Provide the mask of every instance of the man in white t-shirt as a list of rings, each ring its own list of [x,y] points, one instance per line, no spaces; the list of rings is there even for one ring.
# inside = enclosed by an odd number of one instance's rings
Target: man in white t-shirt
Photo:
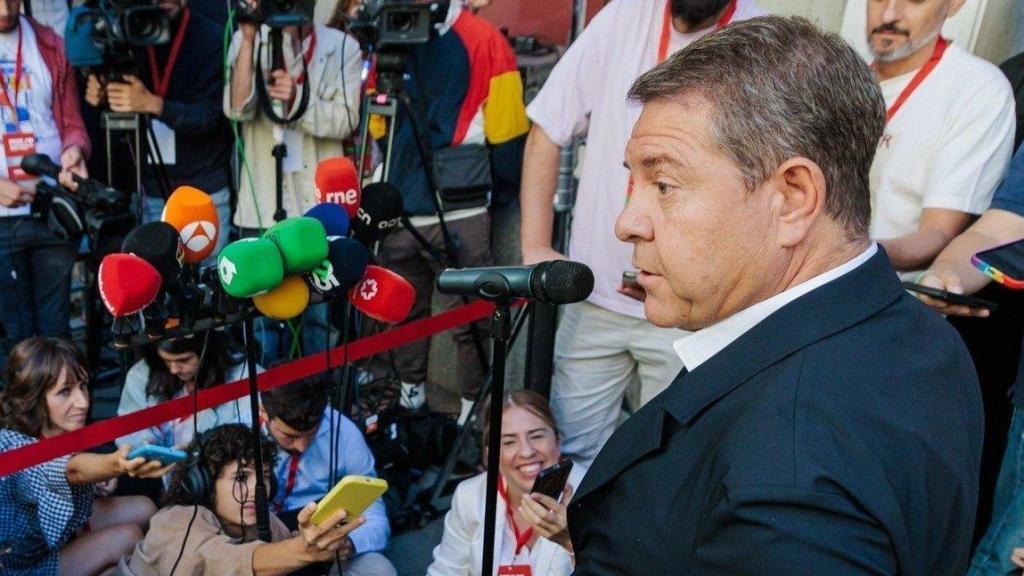
[[[886,128],[877,150],[870,175],[872,199],[871,235],[883,245],[897,270],[907,272],[926,269],[936,255],[969,224],[972,217],[985,211],[1010,161],[1015,127],[1014,102],[1011,87],[998,68],[941,37],[942,23],[958,11],[965,0],[891,0],[867,3],[867,37],[888,110]]]
[[[568,145],[574,136],[587,134],[587,143],[573,216],[569,256],[590,266],[595,273],[595,288],[587,302],[568,306],[558,328],[551,398],[553,410],[564,435],[562,450],[588,465],[615,428],[624,391],[629,384],[639,377],[641,403],[659,393],[682,367],[671,343],[680,337],[680,330],[655,327],[644,318],[642,305],[621,288],[623,272],[633,270],[630,245],[617,240],[612,229],[629,191],[628,171],[623,166],[624,148],[641,108],[627,104],[627,93],[634,80],[676,51],[728,23],[764,14],[754,0],[615,0],[603,8],[565,54],[526,111],[534,124],[527,141],[521,190],[523,259],[525,264],[565,257],[552,248],[553,197],[556,187],[559,147]]]

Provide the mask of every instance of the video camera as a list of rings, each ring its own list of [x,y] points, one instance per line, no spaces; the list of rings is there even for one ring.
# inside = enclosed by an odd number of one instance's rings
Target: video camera
[[[429,41],[435,25],[443,23],[448,11],[450,1],[433,1],[427,2],[404,0],[365,0],[356,15],[350,22],[352,33],[365,45],[371,45],[378,51],[397,48],[406,48],[425,43]]]
[[[235,0],[235,12],[239,22],[266,24],[273,28],[281,28],[289,26],[299,26],[313,20],[314,16],[315,0],[260,0],[254,8],[245,0]]]
[[[42,180],[38,180],[32,212],[46,218],[48,226],[58,238],[75,242],[85,233],[89,236],[94,254],[104,254],[117,248],[116,238],[121,237],[135,225],[135,219],[128,211],[129,200],[127,195],[111,187],[91,179],[74,177],[79,186],[77,192],[71,194],[60,185]],[[43,154],[34,154],[25,157],[20,165],[26,173],[36,176],[47,176],[55,180],[62,169]],[[114,243],[104,241],[104,238],[114,238]]]
[[[65,32],[65,38],[69,62],[75,67],[111,70],[121,74],[133,73],[134,60],[133,49],[164,44],[170,40],[171,34],[169,17],[155,0],[91,0],[84,4],[73,8],[69,15]]]

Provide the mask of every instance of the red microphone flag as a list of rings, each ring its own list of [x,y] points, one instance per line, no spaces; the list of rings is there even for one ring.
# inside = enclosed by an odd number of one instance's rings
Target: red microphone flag
[[[317,165],[314,178],[318,203],[333,203],[344,207],[350,219],[355,218],[361,199],[361,188],[355,165],[349,158],[341,156],[324,159]]]
[[[368,265],[363,278],[349,293],[349,297],[354,306],[368,317],[384,322],[395,323],[403,321],[409,314],[416,297],[415,289],[409,282],[394,272],[375,265]]]

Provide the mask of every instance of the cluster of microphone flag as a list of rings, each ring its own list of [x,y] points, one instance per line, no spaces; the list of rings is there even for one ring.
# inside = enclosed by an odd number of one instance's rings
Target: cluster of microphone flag
[[[327,158],[317,166],[315,177],[318,203],[302,216],[288,218],[274,224],[258,237],[241,239],[226,245],[216,257],[216,265],[199,265],[213,255],[221,229],[216,206],[209,194],[189,186],[178,187],[167,200],[161,220],[139,226],[126,236],[120,252],[102,258],[98,281],[100,297],[114,318],[115,345],[124,347],[144,328],[150,338],[159,339],[168,325],[188,324],[198,316],[223,317],[250,301],[261,314],[280,321],[295,318],[310,305],[346,296],[355,308],[367,316],[383,322],[400,322],[407,317],[415,299],[415,289],[397,273],[372,264],[367,245],[377,242],[400,225],[403,209],[401,193],[388,183],[376,183],[361,189],[354,164],[346,157]]]

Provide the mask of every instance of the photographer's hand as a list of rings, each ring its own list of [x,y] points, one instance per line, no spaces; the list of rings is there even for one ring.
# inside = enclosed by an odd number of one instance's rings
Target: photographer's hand
[[[296,92],[296,87],[295,82],[290,73],[285,70],[274,70],[272,73],[272,83],[269,88],[268,93],[271,98],[279,100],[287,104],[293,100]]]
[[[32,190],[27,190],[12,180],[4,178],[0,178],[0,205],[9,208],[16,208],[31,203],[34,199],[36,193]]]
[[[61,185],[72,191],[77,191],[79,185],[73,180],[73,175],[77,175],[83,178],[88,178],[88,173],[83,152],[77,145],[73,145],[65,149],[60,159],[62,170],[59,175],[58,180]]]
[[[149,91],[143,83],[136,76],[128,75],[125,78],[126,82],[110,82],[107,87],[107,96],[111,109],[116,112],[124,112],[147,113],[158,116],[163,112],[163,99]]]
[[[85,99],[87,103],[94,107],[99,107],[105,104],[107,97],[105,83],[100,80],[95,74],[89,74],[87,81],[85,95]]]

